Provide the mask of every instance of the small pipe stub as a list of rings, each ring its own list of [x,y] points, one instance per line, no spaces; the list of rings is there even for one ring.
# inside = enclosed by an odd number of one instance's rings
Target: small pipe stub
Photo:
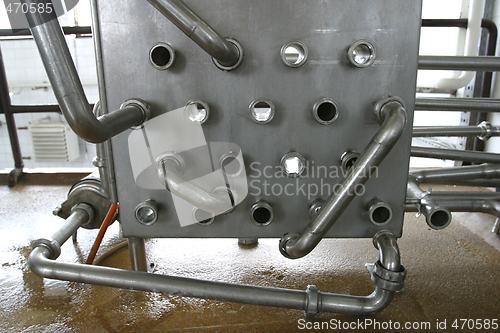
[[[377,199],[374,199],[368,203],[367,207],[369,219],[372,224],[379,226],[385,225],[391,222],[393,214],[391,207],[386,203]]]
[[[158,217],[158,206],[154,200],[148,199],[138,205],[135,209],[135,216],[138,221],[142,224],[149,226],[153,224],[157,221]]]
[[[251,221],[255,224],[259,226],[267,226],[273,221],[274,215],[272,206],[265,200],[260,200],[251,206],[250,213]]]
[[[296,68],[302,66],[307,61],[308,57],[308,49],[306,45],[300,41],[291,41],[282,46],[280,53],[283,63],[288,66],[292,68]]]
[[[354,42],[350,47],[347,52],[347,57],[350,63],[356,67],[361,68],[365,68],[373,64],[376,58],[376,52],[375,48],[372,43],[365,40],[361,40]]]
[[[172,66],[175,60],[175,51],[168,43],[159,42],[152,46],[149,52],[149,59],[153,67],[158,70],[166,70]]]

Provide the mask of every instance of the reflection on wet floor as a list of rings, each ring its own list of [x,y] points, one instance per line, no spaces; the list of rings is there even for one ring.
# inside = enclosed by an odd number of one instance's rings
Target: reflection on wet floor
[[[64,200],[69,187],[43,186],[20,186],[13,189],[0,188],[0,332],[160,332],[177,331],[228,332],[298,332],[298,320],[304,318],[301,311],[246,305],[123,290],[41,278],[31,273],[27,266],[27,259],[34,239],[49,235],[61,225],[62,219],[51,215],[52,210]],[[373,285],[364,264],[375,262],[377,254],[369,239],[339,240],[326,240],[306,258],[291,260],[282,257],[278,250],[278,239],[261,239],[257,246],[239,245],[235,239],[151,239],[146,242],[148,260],[157,264],[156,273],[228,282],[299,289],[304,291],[308,284],[314,284],[322,291],[360,295],[372,293]],[[500,253],[457,222],[442,231],[429,230],[422,218],[416,219],[413,214],[407,214],[403,237],[400,241],[402,260],[408,271],[405,290],[397,295],[389,308],[373,317],[380,321],[431,321],[461,318],[498,318],[500,275]],[[60,261],[71,262],[84,262],[98,231],[80,230],[76,243],[68,242],[63,246]],[[98,256],[122,241],[119,224],[115,223],[108,229]],[[124,248],[102,263],[107,266],[130,269],[128,250]],[[321,313],[315,320],[326,321],[333,319],[344,321],[356,321],[356,317]],[[473,214],[454,214],[455,219],[470,219]],[[482,216],[485,223],[493,223],[494,219]]]

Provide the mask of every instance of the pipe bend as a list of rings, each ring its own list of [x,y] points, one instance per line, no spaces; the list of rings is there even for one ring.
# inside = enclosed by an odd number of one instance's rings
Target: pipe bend
[[[374,108],[375,114],[382,124],[378,131],[345,177],[339,184],[341,191],[334,193],[329,197],[321,210],[300,234],[289,234],[281,238],[279,247],[281,252],[285,257],[292,258],[300,258],[311,252],[326,234],[348,206],[354,197],[354,193],[353,189],[360,184],[364,184],[369,180],[373,167],[380,165],[389,152],[390,152],[401,136],[405,128],[407,118],[407,114],[402,100],[396,97],[388,97],[379,101]]]
[[[180,0],[148,0],[149,3],[166,17],[206,52],[220,63],[227,70],[233,69],[239,65],[242,55],[238,47],[224,38],[218,33],[200,17],[185,4]]]
[[[385,269],[392,271],[398,272],[401,268],[400,257],[400,253],[396,238],[391,232],[383,230],[379,232],[374,236],[373,241],[375,248],[379,250],[379,260]]]
[[[172,193],[188,202],[198,208],[214,214],[220,214],[232,209],[233,205],[230,196],[232,195],[227,188],[216,189],[214,192],[203,188],[185,178],[181,173],[180,169],[181,167],[177,159],[170,155],[158,160],[158,173],[160,180]]]
[[[30,254],[28,258],[28,265],[31,271],[37,275],[46,278],[53,278],[53,272],[55,261],[49,259],[50,255],[50,250],[44,246],[36,246]]]
[[[27,11],[26,16],[34,39],[37,45],[40,55],[55,95],[67,122],[76,134],[85,140],[94,143],[101,143],[133,126],[139,125],[150,118],[149,107],[143,107],[142,102],[129,105],[116,111],[97,118],[93,114],[90,105],[86,97],[80,80],[57,18],[54,12]],[[51,1],[22,0],[30,9],[32,4],[45,3],[50,5]]]
[[[376,287],[373,293],[366,297],[365,301],[360,311],[360,315],[369,316],[374,315],[385,309],[391,302],[395,294],[396,293],[392,291],[388,291],[378,287]]]

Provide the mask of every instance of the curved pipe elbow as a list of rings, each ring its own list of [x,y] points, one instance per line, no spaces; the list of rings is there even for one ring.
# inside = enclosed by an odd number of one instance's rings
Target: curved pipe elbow
[[[53,269],[55,262],[49,259],[50,253],[49,249],[48,249],[43,246],[38,246],[32,251],[28,258],[28,265],[31,271],[37,275],[43,277],[48,278],[52,278]]]
[[[164,183],[168,190],[177,196],[183,199],[194,206],[207,212],[215,214],[219,214],[229,211],[233,206],[230,196],[230,192],[226,189],[222,189],[219,191],[209,191],[198,186],[184,177],[179,170],[180,167],[175,157],[169,157],[162,159],[158,162],[158,171],[161,183]]]
[[[242,56],[237,46],[233,44],[224,38],[211,27],[207,23],[180,0],[148,0],[149,3],[160,12],[197,44],[206,52],[221,64],[229,69],[233,66],[237,66]]]
[[[370,176],[372,167],[379,165],[395,145],[401,136],[406,126],[407,114],[402,100],[397,97],[388,97],[381,100],[375,105],[374,110],[376,116],[383,123],[369,144],[360,156],[348,175],[340,182],[343,192],[332,194],[324,205],[322,209],[300,234],[287,234],[281,239],[279,248],[282,254],[286,257],[294,259],[303,257],[312,251],[338,219],[354,198],[353,189],[360,184],[366,183]]]

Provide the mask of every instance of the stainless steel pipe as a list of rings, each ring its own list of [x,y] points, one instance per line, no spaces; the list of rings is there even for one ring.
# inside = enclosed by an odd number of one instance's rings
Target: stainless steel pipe
[[[413,127],[413,137],[453,137],[472,136],[476,136],[483,140],[487,140],[494,136],[500,136],[500,127],[494,127],[489,123],[483,121],[480,125],[474,126],[425,126]]]
[[[147,1],[165,16],[206,52],[223,66],[228,67],[233,66],[239,62],[242,54],[234,44],[224,38],[211,27],[200,17],[195,13],[180,0],[149,0]]]
[[[494,200],[470,199],[466,198],[459,200],[452,195],[448,198],[442,195],[441,194],[439,201],[437,201],[441,206],[446,207],[449,211],[456,212],[480,212],[489,214],[500,218],[500,203]],[[405,206],[405,212],[419,212],[419,204],[409,199]],[[431,199],[435,200],[435,196],[431,195]]]
[[[415,157],[419,157],[440,159],[449,160],[464,161],[478,163],[491,163],[500,164],[500,154],[479,152],[473,151],[458,150],[448,149],[430,148],[416,147],[411,147],[411,156]]]
[[[47,278],[86,283],[132,290],[157,292],[179,296],[195,297],[223,301],[280,307],[303,310],[309,318],[317,313],[326,311],[354,315],[372,315],[384,309],[391,301],[395,292],[402,289],[406,272],[400,261],[399,249],[394,235],[387,231],[380,231],[373,239],[375,247],[379,250],[379,261],[375,264],[375,268],[372,272],[372,279],[376,285],[375,291],[366,297],[325,293],[319,292],[315,286],[310,286],[304,291],[243,285],[153,274],[142,272],[88,265],[58,262],[54,260],[59,256],[57,250],[88,218],[84,210],[77,209],[68,219],[66,224],[53,236],[51,242],[38,241],[28,260],[29,267],[35,274]]]
[[[305,228],[300,234],[287,234],[283,236],[280,242],[280,250],[284,256],[291,258],[300,258],[310,253],[322,239],[348,206],[355,196],[355,190],[356,186],[361,185],[367,182],[374,167],[378,166],[384,159],[394,146],[400,137],[405,127],[407,115],[404,107],[401,101],[396,98],[387,98],[378,102],[375,109],[378,118],[382,121],[382,125],[371,141],[356,161],[345,178],[339,183],[340,191],[331,195],[321,210],[316,216]]]
[[[416,178],[421,183],[440,183],[464,180],[485,179],[500,179],[500,166],[488,164],[484,164],[484,165],[443,168],[425,170],[411,171],[410,175]]]
[[[442,207],[430,197],[428,192],[424,192],[419,186],[418,181],[414,178],[410,177],[408,181],[407,188],[407,199],[412,200],[419,200],[419,211],[425,216],[427,224],[432,228],[437,230],[446,228],[451,222],[452,218],[450,211],[444,207]]]
[[[450,70],[473,71],[500,71],[500,57],[486,56],[419,56],[418,69],[423,70]]]
[[[208,190],[200,187],[185,178],[181,173],[179,169],[179,163],[174,156],[168,155],[167,157],[159,159],[157,166],[160,180],[170,192],[183,199],[196,207],[208,212],[215,214],[219,214],[230,210],[233,206],[230,199],[229,193],[227,190],[218,192]]]
[[[69,125],[77,135],[86,140],[93,143],[103,142],[131,127],[142,123],[150,117],[148,108],[144,108],[139,104],[131,104],[114,112],[96,118],[93,113],[85,94],[62,31],[54,11],[50,12],[46,11],[26,11],[26,17],[30,25],[30,29],[37,46],[56,98]],[[52,3],[48,1],[22,0],[29,8],[36,7],[40,3]]]
[[[415,110],[426,111],[462,111],[469,112],[467,111],[490,112],[500,112],[500,99],[476,98],[417,98],[415,104]]]

